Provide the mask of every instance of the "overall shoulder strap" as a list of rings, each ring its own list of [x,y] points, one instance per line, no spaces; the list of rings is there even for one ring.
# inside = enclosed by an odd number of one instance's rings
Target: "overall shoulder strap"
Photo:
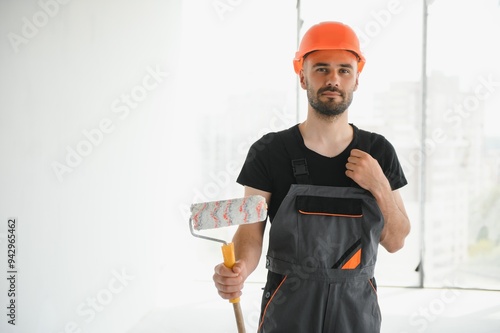
[[[285,147],[291,159],[292,168],[297,184],[310,184],[309,173],[306,159],[305,158],[305,154],[301,146],[301,142],[298,136],[297,130],[296,126],[282,132],[282,139]]]

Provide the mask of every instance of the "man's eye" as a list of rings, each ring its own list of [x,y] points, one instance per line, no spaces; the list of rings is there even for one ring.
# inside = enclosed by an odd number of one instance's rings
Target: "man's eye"
[[[340,73],[345,74],[349,74],[350,72],[350,70],[348,69],[340,69]]]
[[[328,71],[327,68],[318,68],[317,71],[319,72],[326,73]]]

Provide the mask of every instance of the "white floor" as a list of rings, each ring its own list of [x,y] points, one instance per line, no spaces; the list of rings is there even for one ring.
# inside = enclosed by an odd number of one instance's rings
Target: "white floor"
[[[500,333],[500,292],[453,289],[424,289],[379,287],[379,301],[383,317],[382,333],[415,333],[419,332],[434,333]],[[212,333],[235,333],[236,329],[232,305],[218,297],[212,282],[196,282],[191,288],[189,293],[177,293],[170,299],[165,301],[165,306],[160,306],[148,314],[134,327],[127,333],[191,333],[195,332]],[[247,332],[256,332],[260,306],[261,289],[263,284],[246,284],[241,301],[241,305],[244,315]]]

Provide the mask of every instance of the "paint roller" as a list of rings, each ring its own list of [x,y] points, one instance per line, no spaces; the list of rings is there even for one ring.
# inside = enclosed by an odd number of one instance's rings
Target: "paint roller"
[[[210,237],[195,233],[195,231],[205,230],[258,222],[263,221],[267,218],[267,205],[264,197],[258,195],[246,196],[248,197],[227,200],[197,203],[191,205],[191,215],[189,221],[190,230],[192,235],[199,238],[222,243],[222,252],[224,260],[224,265],[229,268],[233,268],[235,261],[234,244],[220,239]],[[240,305],[240,297],[228,301],[233,304],[233,306],[239,333],[245,333],[245,327]]]

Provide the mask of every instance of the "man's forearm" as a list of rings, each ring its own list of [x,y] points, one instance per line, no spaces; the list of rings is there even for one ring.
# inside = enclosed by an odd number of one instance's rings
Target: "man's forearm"
[[[384,227],[381,234],[380,242],[387,250],[387,251],[392,253],[401,249],[404,245],[404,241],[410,230],[410,223],[405,210],[399,207],[403,206],[401,197],[398,191],[391,191],[390,189],[386,189],[374,195],[384,218]]]
[[[255,270],[259,262],[262,253],[263,237],[263,233],[265,226],[265,222],[260,222],[252,224],[239,226],[233,238],[233,242],[235,247],[235,251],[236,261],[241,260],[245,261],[247,272],[245,272],[245,279]]]

